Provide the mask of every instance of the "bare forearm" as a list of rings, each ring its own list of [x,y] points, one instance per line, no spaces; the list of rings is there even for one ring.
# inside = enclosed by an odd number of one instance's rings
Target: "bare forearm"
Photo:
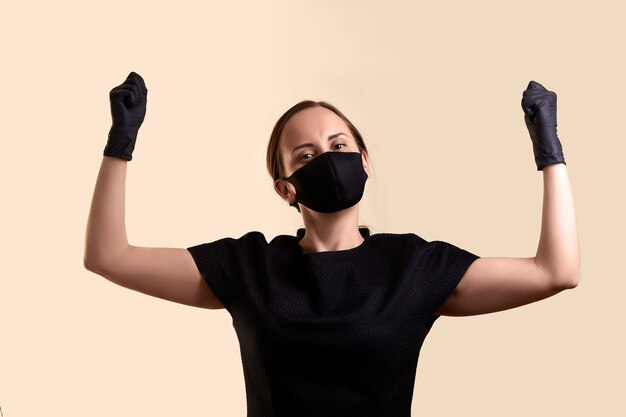
[[[560,163],[547,166],[543,169],[543,185],[544,183],[541,232],[535,261],[539,267],[545,271],[561,285],[569,287],[577,285],[579,277],[579,242],[573,196],[567,174],[566,165]]]
[[[84,259],[85,268],[97,268],[115,258],[128,248],[128,243],[125,225],[125,187],[127,166],[128,162],[118,158],[103,156],[92,199],[86,233]]]

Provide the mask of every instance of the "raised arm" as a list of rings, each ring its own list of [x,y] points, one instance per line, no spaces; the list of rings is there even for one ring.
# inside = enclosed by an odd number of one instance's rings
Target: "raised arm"
[[[128,243],[125,225],[125,189],[127,166],[131,159],[138,128],[143,118],[142,112],[132,114],[133,110],[145,103],[146,90],[142,93],[143,80],[133,77],[132,72],[125,84],[111,91],[113,114],[114,121],[104,153],[96,183],[87,224],[83,262],[85,268],[121,286],[156,297],[192,306],[208,308],[224,308],[204,281],[190,253],[184,248],[157,248],[133,246]],[[122,94],[129,99],[120,103],[114,103],[117,94]],[[135,91],[139,94],[131,99],[127,91]],[[134,117],[135,122],[134,129],[126,123]],[[117,113],[130,110],[131,116],[125,115]],[[134,84],[137,88],[128,87],[127,83]],[[125,108],[113,109],[116,104]]]
[[[527,258],[495,257],[482,257],[473,262],[456,288],[440,308],[437,314],[455,316],[483,314],[513,308],[546,298],[567,289],[577,287],[580,276],[579,243],[573,197],[561,148],[556,132],[556,95],[544,89],[540,84],[531,82],[524,95],[523,106],[526,114],[525,119],[530,132],[538,171],[543,171],[543,200],[541,229],[536,256]]]

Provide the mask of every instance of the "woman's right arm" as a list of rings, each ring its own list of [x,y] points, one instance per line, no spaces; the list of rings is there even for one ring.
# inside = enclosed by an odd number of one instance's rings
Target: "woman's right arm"
[[[85,248],[83,261],[85,268],[121,286],[149,295],[183,304],[204,308],[217,309],[224,307],[204,280],[189,251],[184,248],[162,248],[133,246],[128,243],[125,225],[125,189],[127,165],[132,158],[133,142],[131,146],[123,140],[128,139],[128,125],[124,125],[119,122],[128,122],[135,115],[135,129],[139,128],[145,111],[137,113],[136,108],[141,105],[141,97],[145,107],[145,96],[147,92],[142,78],[136,73],[131,73],[125,84],[117,87],[111,91],[113,116],[114,122],[104,154],[93,194],[86,232]],[[142,97],[140,93],[123,102],[121,98],[137,92],[137,85],[145,90]]]
[[[216,309],[224,307],[204,281],[189,251],[184,248],[139,247],[128,244],[125,226],[125,181],[128,162],[118,158],[103,156],[92,200],[87,227],[84,257],[85,268],[121,286],[166,300],[197,307]]]

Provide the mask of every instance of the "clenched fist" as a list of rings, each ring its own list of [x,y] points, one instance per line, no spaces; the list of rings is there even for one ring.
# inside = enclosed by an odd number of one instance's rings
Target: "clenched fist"
[[[525,122],[532,141],[534,154],[537,170],[542,170],[545,166],[558,163],[565,163],[564,157],[561,144],[557,134],[557,95],[553,92],[548,90],[536,81],[530,81],[527,88],[523,93],[523,97],[521,101],[522,108],[525,114]]]
[[[145,85],[143,78],[135,72],[131,72],[122,84],[113,88],[109,93],[112,119],[112,125],[109,132],[107,142],[102,155],[124,159],[128,161],[132,160],[132,153],[134,149],[138,131],[145,118],[148,91]]]

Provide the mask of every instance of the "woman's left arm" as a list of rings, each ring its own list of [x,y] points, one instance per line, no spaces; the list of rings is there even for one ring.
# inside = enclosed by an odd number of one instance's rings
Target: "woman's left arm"
[[[436,313],[441,315],[456,316],[464,316],[489,313],[509,309],[537,301],[553,295],[563,290],[576,287],[580,276],[579,245],[573,197],[568,178],[565,164],[559,163],[548,166],[543,169],[543,180],[544,186],[541,231],[536,256],[529,258],[483,257],[473,262],[456,288]]]
[[[465,316],[489,313],[509,309],[537,301],[577,286],[580,276],[579,243],[573,197],[560,145],[556,136],[556,95],[546,90],[530,90],[541,84],[530,82],[529,93],[540,92],[538,98],[534,99],[544,113],[540,115],[546,118],[548,108],[554,112],[553,119],[554,131],[552,137],[545,138],[545,129],[535,129],[534,123],[541,119],[537,117],[529,119],[528,114],[534,114],[529,108],[526,119],[533,141],[538,170],[543,170],[543,200],[541,230],[538,247],[535,257],[527,258],[493,257],[482,257],[473,262],[456,288],[438,310],[436,314],[452,316]],[[547,92],[552,94],[547,99],[552,101],[550,106],[544,104]],[[543,132],[543,137],[535,132]],[[558,160],[564,163],[553,163]],[[545,151],[552,149],[552,153]]]

